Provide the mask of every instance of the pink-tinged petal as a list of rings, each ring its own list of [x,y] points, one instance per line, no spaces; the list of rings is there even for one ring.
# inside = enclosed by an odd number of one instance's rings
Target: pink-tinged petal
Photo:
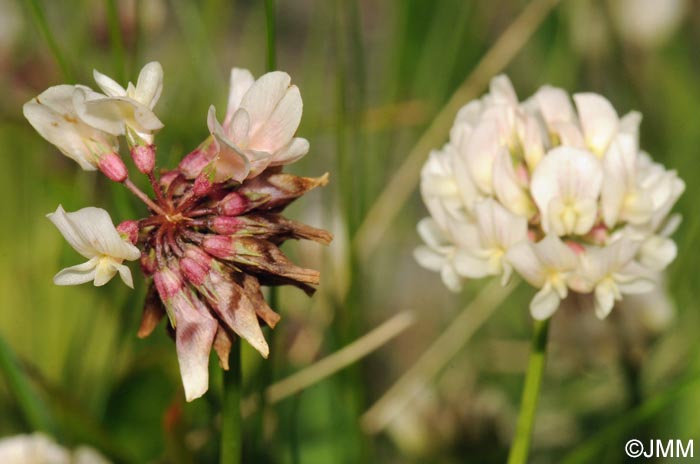
[[[255,150],[273,153],[287,145],[294,135],[300,123],[302,114],[303,106],[301,96],[298,87],[292,85],[285,93],[265,122],[257,126],[253,124],[249,146]]]
[[[580,93],[573,96],[579,114],[580,122],[587,145],[600,157],[604,154],[609,144],[618,131],[619,125],[619,117],[609,101],[600,95],[593,93]]]
[[[250,171],[250,163],[248,159],[228,138],[224,132],[223,128],[216,118],[216,112],[214,106],[210,106],[207,119],[209,131],[214,137],[218,145],[219,150],[219,155],[215,162],[215,173],[214,180],[218,182],[231,178],[239,182],[245,180]]]
[[[577,125],[571,122],[554,122],[552,125],[553,132],[558,138],[558,145],[563,145],[568,147],[581,148],[581,149],[585,148],[585,144],[583,135]]]
[[[240,68],[232,68],[230,76],[230,85],[226,116],[223,126],[227,127],[232,119],[234,114],[239,108],[243,97],[248,91],[255,81],[254,77],[249,70]]]
[[[539,89],[535,95],[535,99],[538,105],[541,114],[550,131],[557,133],[556,125],[560,123],[574,123],[576,120],[573,107],[567,93],[562,89],[546,85]]]
[[[245,109],[240,109],[233,115],[230,126],[228,128],[224,125],[224,130],[230,140],[240,147],[247,147],[249,143],[250,117]]]
[[[492,179],[493,177],[492,170],[495,158],[499,151],[499,134],[498,127],[495,121],[489,119],[485,119],[480,122],[460,149],[461,154],[466,157],[467,163],[471,177],[480,190],[487,194],[493,193]]]
[[[290,164],[299,160],[307,154],[310,146],[307,139],[296,137],[291,140],[287,145],[275,153],[272,160],[269,165],[272,166],[277,166]]]
[[[208,313],[208,309],[195,297],[190,294],[189,299],[176,306],[176,316],[177,324],[175,328],[176,348],[181,376],[185,392],[186,400],[189,402],[202,396],[208,389],[209,374],[208,369],[210,353],[218,326],[217,322]]]
[[[139,73],[135,91],[133,98],[150,109],[154,108],[161,95],[163,86],[163,70],[161,64],[157,60],[146,64]]]
[[[478,226],[482,244],[491,248],[498,248],[506,250],[516,243],[523,241],[527,239],[527,220],[523,217],[515,215],[506,209],[498,202],[490,198],[488,198],[477,204],[475,208],[475,215]]]
[[[536,293],[530,304],[530,311],[533,318],[537,320],[543,320],[547,319],[553,315],[559,307],[561,300],[556,291],[547,283],[541,290]]]
[[[53,278],[54,284],[62,286],[71,285],[77,285],[89,282],[95,279],[96,268],[99,258],[95,257],[84,263],[66,268],[57,273]]]
[[[536,287],[543,286],[545,279],[545,271],[540,261],[535,253],[533,246],[529,241],[523,241],[516,244],[509,249],[506,255],[507,259],[521,276],[532,285]]]
[[[517,106],[518,104],[518,100],[517,95],[509,78],[505,75],[501,74],[491,79],[490,83],[489,96],[492,103],[499,104]]]
[[[93,70],[93,75],[94,79],[98,85],[106,95],[111,97],[124,96],[126,95],[126,90],[119,84],[115,81],[109,77],[101,73],[96,70]]]
[[[549,152],[541,161],[533,174],[531,184],[531,194],[543,217],[543,227],[546,233],[553,232],[562,235],[589,229],[595,217],[595,211],[591,212],[590,204],[595,205],[599,195],[603,178],[603,172],[600,160],[588,151],[567,147],[557,147]]]
[[[635,138],[628,134],[619,134],[613,141],[602,161],[603,163],[604,180],[601,191],[601,203],[603,216],[606,226],[612,228],[617,222],[623,207],[626,195],[634,188],[635,176],[635,166],[637,151],[637,146]]]
[[[243,97],[241,101],[240,108],[244,108],[249,113],[251,121],[251,133],[255,134],[262,125],[266,123],[279,103],[285,95],[290,86],[291,78],[286,72],[274,71],[263,75],[253,84]]]
[[[512,162],[509,152],[505,148],[501,149],[496,157],[493,168],[493,187],[497,197],[511,212],[525,218],[530,218],[535,214],[536,210],[529,196],[519,184]]]
[[[523,135],[521,135],[524,153],[525,162],[531,173],[535,168],[544,155],[545,151],[544,142],[546,134],[543,134],[543,129],[535,116],[527,114],[524,117]]]
[[[541,263],[548,269],[567,272],[575,269],[577,265],[578,261],[575,253],[555,235],[550,234],[538,242],[534,246],[534,250]]]

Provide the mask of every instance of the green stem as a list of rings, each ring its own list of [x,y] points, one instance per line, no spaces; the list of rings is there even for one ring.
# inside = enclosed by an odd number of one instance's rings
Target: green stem
[[[242,394],[241,369],[241,358],[240,354],[241,346],[241,340],[239,339],[233,342],[230,359],[230,369],[223,372],[222,428],[220,464],[240,464],[242,461],[242,421],[240,407],[240,403]]]
[[[265,0],[265,13],[266,21],[267,43],[267,50],[266,65],[267,71],[274,71],[276,68],[276,23],[275,0]]]
[[[546,348],[548,335],[549,319],[542,321],[534,321],[532,344],[521,402],[520,411],[516,429],[516,433],[509,453],[508,464],[521,464],[527,462],[539,393],[542,381],[546,358]]]

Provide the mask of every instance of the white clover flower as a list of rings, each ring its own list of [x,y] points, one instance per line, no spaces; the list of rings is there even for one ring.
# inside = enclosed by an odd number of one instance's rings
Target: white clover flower
[[[298,87],[291,85],[291,77],[286,73],[278,71],[268,73],[255,80],[249,70],[234,68],[231,72],[229,100],[225,119],[223,125],[218,122],[214,105],[210,107],[208,115],[208,126],[218,145],[218,155],[215,165],[215,178],[218,181],[231,178],[239,182],[256,176],[269,166],[279,166],[289,164],[303,157],[309,151],[309,143],[305,138],[293,137],[301,121],[303,105]]]
[[[458,113],[447,144],[440,150],[432,151],[421,174],[421,193],[432,219],[420,222],[419,231],[427,245],[416,249],[416,258],[422,266],[440,272],[449,289],[459,290],[463,279],[499,275],[505,284],[514,270],[538,290],[529,308],[536,319],[550,318],[570,291],[591,296],[597,317],[604,318],[625,295],[647,292],[655,288],[655,275],[667,267],[677,255],[676,245],[670,237],[680,223],[680,217],[668,215],[686,186],[674,171],[668,171],[639,149],[640,114],[633,111],[620,118],[608,99],[593,93],[574,94],[573,101],[564,90],[544,85],[531,98],[520,104],[509,80],[504,75],[492,79],[489,95],[467,104]]]
[[[88,124],[79,117],[74,103],[85,100],[85,93],[90,91],[86,86],[58,85],[49,88],[23,105],[23,114],[40,135],[55,146],[64,154],[78,163],[83,170],[96,170],[104,159],[113,156],[117,156],[119,145],[117,139],[113,135]]]
[[[113,224],[108,212],[100,208],[88,207],[72,213],[67,213],[60,204],[56,211],[47,216],[73,248],[88,260],[84,263],[66,268],[57,273],[54,278],[54,283],[58,285],[75,285],[93,281],[95,286],[100,286],[106,284],[118,272],[121,278],[126,285],[133,288],[132,276],[129,268],[121,262],[125,260],[137,260],[140,256],[139,249],[121,236]]]
[[[109,464],[108,460],[95,450],[86,446],[79,446],[73,452],[56,443],[49,437],[40,432],[32,434],[11,436],[0,439],[0,461],[4,464]]]
[[[94,80],[106,95],[95,92],[86,92],[86,98],[75,106],[81,119],[92,126],[115,136],[126,134],[131,145],[137,145],[142,144],[149,145],[153,143],[153,133],[161,129],[163,124],[153,112],[154,108],[162,93],[163,81],[163,71],[159,62],[150,62],[143,67],[139,75],[135,87],[130,81],[126,89],[109,77],[93,69]]]

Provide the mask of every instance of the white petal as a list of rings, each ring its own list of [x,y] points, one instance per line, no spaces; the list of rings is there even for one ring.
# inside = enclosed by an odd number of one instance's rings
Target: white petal
[[[129,287],[133,289],[134,288],[132,275],[129,267],[123,264],[119,264],[115,263],[114,265],[116,268],[123,282]]]
[[[450,290],[456,293],[462,289],[462,280],[452,267],[453,266],[446,266],[442,268],[441,277],[443,282],[448,288]]]
[[[614,307],[615,299],[615,295],[608,282],[603,282],[595,287],[595,295],[594,304],[596,316],[600,319],[605,319]]]
[[[566,272],[574,270],[578,264],[578,260],[575,253],[555,235],[550,234],[538,242],[534,246],[534,251],[537,257],[547,269]]]
[[[48,89],[37,97],[26,103],[23,107],[23,114],[40,135],[53,144],[64,154],[78,163],[85,170],[95,170],[97,165],[97,159],[91,148],[100,148],[105,151],[117,151],[118,143],[116,139],[83,123],[78,117],[73,104],[73,94],[76,89],[74,86],[60,85]]]
[[[558,205],[565,210],[554,212],[558,214],[571,214],[578,215],[577,207],[587,205],[580,200],[590,200],[595,202],[599,195],[602,183],[603,175],[600,161],[591,152],[569,147],[557,147],[549,152],[541,161],[533,174],[531,184],[531,192],[534,200],[546,220],[542,222],[545,231],[550,232],[552,216],[548,210],[553,205],[552,200],[558,199]],[[581,217],[582,223],[587,224],[590,220],[589,213],[585,218]],[[578,221],[579,217],[574,217],[574,221]],[[574,231],[568,229],[567,234]]]
[[[103,91],[107,95],[112,97],[119,96],[126,96],[126,90],[119,84],[115,81],[109,77],[101,73],[96,70],[93,70],[93,75],[94,79],[98,85]]]
[[[499,134],[498,127],[495,121],[490,119],[483,119],[475,128],[471,135],[460,148],[461,155],[466,157],[467,163],[471,177],[480,190],[487,194],[493,193],[492,180],[493,176],[492,172],[494,160],[500,149],[499,142]]]
[[[673,240],[657,235],[653,235],[644,242],[639,251],[640,255],[639,259],[641,264],[655,271],[662,271],[676,258],[677,252],[677,246]]]
[[[534,319],[539,320],[544,320],[552,316],[552,315],[559,307],[561,300],[558,294],[548,285],[547,285],[536,293],[530,304],[530,312]]]
[[[105,255],[121,259],[134,260],[140,258],[140,252],[137,247],[121,238],[112,222],[108,212],[100,208],[88,207],[72,213],[66,213],[60,205],[55,213],[48,215],[49,219],[54,223],[74,249],[84,256],[89,258],[99,255]]]
[[[506,75],[501,74],[493,78],[490,83],[490,88],[489,95],[494,103],[518,106],[518,99],[514,89],[510,80]]]
[[[427,217],[420,220],[417,226],[417,230],[419,235],[428,246],[434,249],[449,245],[448,239],[446,237],[444,232],[440,228],[433,218]]]
[[[251,133],[256,133],[259,127],[266,123],[279,103],[285,95],[290,85],[291,79],[289,75],[283,72],[275,71],[263,75],[254,83],[242,98],[240,106],[248,111],[251,119]]]
[[[230,126],[228,128],[224,127],[224,129],[229,137],[229,139],[237,145],[243,147],[247,147],[249,142],[250,121],[250,117],[245,109],[239,109],[232,117]]]
[[[608,227],[612,227],[616,224],[623,206],[625,198],[634,186],[635,166],[637,147],[633,136],[626,134],[619,134],[613,141],[603,160],[604,181],[602,185],[601,196],[602,211],[605,223]]]
[[[519,184],[512,163],[509,152],[504,147],[496,157],[493,168],[493,185],[497,198],[512,212],[525,218],[529,218],[535,213],[535,209],[528,195]]]
[[[578,112],[585,139],[588,145],[594,152],[600,156],[604,154],[609,144],[618,131],[619,123],[618,115],[608,100],[598,94],[592,93],[580,93],[573,96]]]
[[[303,138],[296,137],[292,139],[286,147],[284,147],[275,153],[273,160],[270,164],[270,166],[277,166],[290,164],[300,159],[308,153],[309,149],[309,141]]]
[[[475,214],[481,239],[483,244],[491,248],[498,248],[506,250],[516,243],[527,239],[527,221],[524,217],[518,216],[505,209],[501,204],[492,199],[488,198],[478,203],[475,207]]]
[[[227,107],[226,117],[224,122],[224,126],[228,126],[229,121],[231,120],[234,114],[239,108],[243,97],[248,91],[255,81],[254,77],[249,70],[240,68],[232,68],[230,76],[230,82],[229,95]]]
[[[101,257],[98,262],[96,269],[94,281],[94,286],[103,286],[112,279],[117,272],[117,269],[115,265],[115,261],[107,257]]]
[[[442,270],[446,263],[446,257],[428,246],[420,246],[415,249],[413,254],[415,259],[419,265],[431,271],[438,272]]]
[[[96,268],[99,258],[95,257],[84,263],[66,268],[62,270],[55,275],[53,280],[55,284],[63,286],[68,285],[77,285],[92,281],[95,277]]]
[[[303,105],[299,90],[296,86],[291,86],[285,93],[265,122],[258,125],[254,118],[251,130],[250,148],[260,151],[273,153],[287,145],[295,133],[300,123],[303,109]]]
[[[506,256],[508,260],[522,277],[532,285],[536,287],[540,287],[544,284],[545,278],[544,270],[542,264],[535,253],[533,246],[529,241],[523,241],[516,244],[509,249]]]
[[[104,97],[94,93],[89,93],[86,89],[77,87],[73,95],[73,102],[76,112],[81,120],[95,128],[115,136],[124,135],[126,126],[125,120],[130,119],[133,112],[133,106],[129,103]]]
[[[469,278],[482,278],[493,274],[492,269],[491,269],[487,260],[480,259],[473,256],[466,251],[459,249],[454,257],[454,268],[459,275]]]
[[[248,159],[242,152],[242,150],[233,145],[224,132],[223,128],[216,118],[216,112],[213,105],[209,107],[208,118],[208,126],[210,133],[214,136],[219,147],[219,154],[215,166],[216,170],[215,177],[215,181],[219,182],[231,178],[239,182],[241,182],[247,178],[250,172],[250,163]]]
[[[163,70],[161,64],[157,60],[146,64],[142,69],[139,74],[134,96],[135,100],[152,110],[155,106],[161,95],[163,86]]]
[[[563,122],[570,123],[575,121],[575,116],[573,106],[567,93],[562,89],[545,85],[536,92],[535,97],[542,116],[551,132],[555,132],[553,124]]]

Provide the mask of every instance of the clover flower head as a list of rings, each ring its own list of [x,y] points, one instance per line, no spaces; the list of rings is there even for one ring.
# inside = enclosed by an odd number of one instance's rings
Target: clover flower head
[[[498,76],[492,80],[489,94],[464,106],[457,115],[447,143],[441,149],[432,151],[421,172],[421,192],[431,218],[420,221],[418,231],[426,244],[415,249],[416,260],[425,267],[440,272],[447,287],[458,290],[463,279],[499,275],[505,285],[514,270],[538,290],[529,308],[536,319],[550,318],[570,291],[591,295],[597,317],[604,318],[625,295],[652,291],[660,273],[675,259],[676,247],[670,236],[680,224],[680,217],[669,213],[686,186],[674,171],[667,170],[639,148],[640,113],[632,112],[620,118],[608,99],[593,93],[578,93],[571,99],[563,89],[542,86],[530,99],[520,103],[507,76]]]
[[[288,219],[281,214],[288,205],[308,191],[327,183],[327,175],[312,179],[284,173],[282,167],[307,153],[308,141],[293,137],[301,117],[301,97],[285,72],[268,73],[256,82],[247,70],[233,69],[228,115],[224,123],[194,151],[187,155],[176,169],[155,172],[154,133],[163,126],[152,111],[162,91],[162,69],[159,63],[148,63],[141,72],[136,85],[130,84],[125,89],[109,78],[95,71],[95,78],[106,96],[83,86],[55,86],[25,104],[25,115],[39,133],[86,169],[100,168],[110,179],[122,183],[148,206],[148,217],[124,221],[115,228],[107,211],[91,207],[67,214],[60,205],[49,217],[73,248],[89,261],[63,270],[53,279],[57,285],[72,285],[91,281],[102,286],[118,272],[125,283],[133,288],[131,271],[122,261],[138,259],[149,285],[138,336],[146,338],[166,315],[176,348],[186,399],[190,401],[203,395],[208,389],[208,359],[213,348],[223,369],[229,369],[229,352],[239,336],[267,358],[270,351],[259,324],[274,327],[281,317],[266,303],[261,286],[293,285],[312,295],[320,278],[319,272],[293,264],[278,247],[288,239],[305,239],[327,244],[332,240],[328,232]],[[146,175],[156,196],[150,198],[132,182],[118,152],[117,136],[125,136],[137,171]]]

